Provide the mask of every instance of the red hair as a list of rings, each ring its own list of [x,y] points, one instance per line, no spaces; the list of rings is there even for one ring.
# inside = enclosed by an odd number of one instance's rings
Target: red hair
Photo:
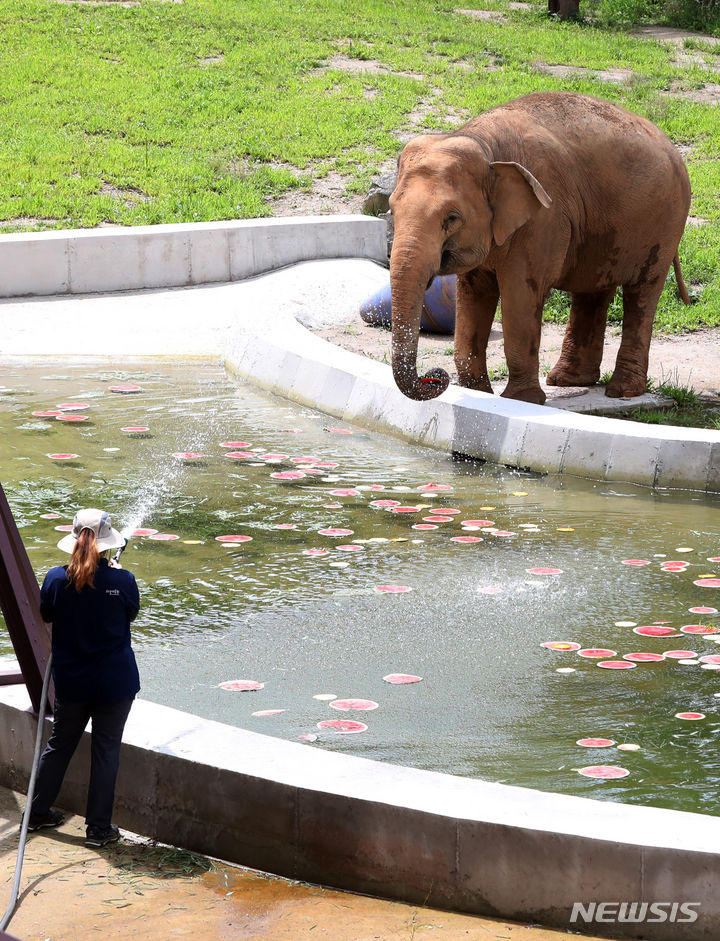
[[[78,592],[87,586],[94,589],[94,577],[98,567],[100,556],[97,546],[95,533],[90,528],[83,528],[80,533],[73,549],[71,560],[67,568],[67,577]]]

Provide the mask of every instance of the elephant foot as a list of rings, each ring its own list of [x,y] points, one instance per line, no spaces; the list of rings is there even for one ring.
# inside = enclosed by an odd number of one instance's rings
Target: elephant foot
[[[629,373],[616,369],[614,374],[607,387],[605,393],[607,397],[614,398],[630,398],[644,395],[647,391],[647,377]]]
[[[582,370],[578,368],[572,368],[558,363],[549,373],[546,381],[548,385],[565,387],[572,386],[586,386],[595,385],[598,381],[600,377],[600,368]]]
[[[507,398],[540,405],[544,404],[546,400],[546,396],[539,384],[521,386],[508,383],[508,385],[501,395]]]
[[[489,378],[487,374],[481,378],[467,377],[459,376],[459,383],[461,387],[483,392],[493,394],[493,390]]]

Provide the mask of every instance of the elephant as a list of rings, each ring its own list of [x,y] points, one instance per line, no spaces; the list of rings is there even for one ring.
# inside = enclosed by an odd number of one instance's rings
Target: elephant
[[[543,305],[553,287],[571,293],[571,309],[560,357],[546,380],[550,386],[587,386],[599,380],[608,308],[619,285],[623,294],[622,338],[613,375],[605,391],[609,397],[633,397],[646,392],[649,348],[657,304],[672,263],[681,298],[689,304],[677,254],[690,206],[690,182],[683,159],[668,137],[655,124],[610,102],[577,93],[545,92],[530,94],[490,109],[455,132],[419,136],[406,144],[399,157],[397,186],[389,199],[396,229],[390,261],[392,305],[392,370],[397,387],[411,399],[424,400],[438,397],[449,385],[449,375],[441,368],[417,375],[417,343],[424,292],[436,275],[457,274],[455,359],[460,385],[491,393],[485,350],[499,299],[502,304],[502,324],[509,379],[503,396],[539,404],[547,399],[539,383],[539,351]]]

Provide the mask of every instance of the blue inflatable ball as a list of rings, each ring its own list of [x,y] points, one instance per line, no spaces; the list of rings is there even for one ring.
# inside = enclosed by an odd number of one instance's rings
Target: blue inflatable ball
[[[440,334],[453,334],[455,326],[456,275],[435,277],[430,287],[425,293],[420,328],[423,331]],[[364,322],[373,325],[391,327],[391,291],[389,282],[363,302],[360,309],[360,315]]]

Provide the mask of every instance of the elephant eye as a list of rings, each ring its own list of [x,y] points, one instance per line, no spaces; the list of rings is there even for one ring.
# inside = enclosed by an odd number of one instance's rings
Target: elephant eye
[[[461,217],[458,212],[452,211],[447,214],[444,223],[444,228],[448,228],[453,224],[459,221]]]

